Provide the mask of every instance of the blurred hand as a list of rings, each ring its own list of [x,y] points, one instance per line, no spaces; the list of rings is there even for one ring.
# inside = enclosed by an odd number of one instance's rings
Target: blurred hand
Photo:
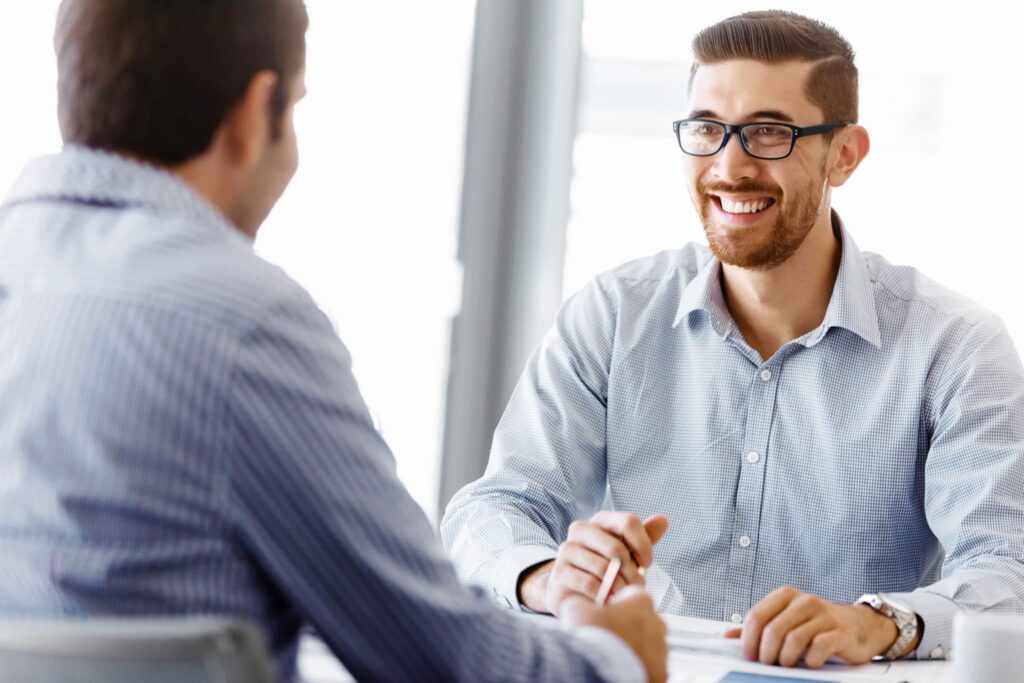
[[[745,656],[750,660],[790,667],[795,666],[802,660],[810,668],[821,667],[830,656],[835,655],[852,664],[861,664],[885,652],[896,640],[898,633],[895,623],[866,605],[840,605],[790,587],[783,587],[768,595],[748,612],[741,629],[731,629],[725,633],[726,637],[740,638]],[[917,646],[916,641],[907,648],[907,653]]]
[[[606,605],[599,607],[592,600],[577,595],[567,598],[561,605],[563,622],[567,624],[597,626],[609,630],[625,642],[639,658],[645,669],[650,683],[661,683],[667,680],[668,659],[667,626],[655,610],[652,598],[639,587],[626,587],[618,592]]]
[[[667,531],[668,519],[662,515],[655,515],[642,523],[636,516],[625,512],[601,511],[587,521],[577,521],[570,525],[567,540],[560,546],[556,559],[536,566],[524,572],[519,585],[520,601],[532,610],[560,615],[562,602],[571,597],[579,597],[594,601],[611,558],[617,558],[623,563],[609,595],[614,595],[629,585],[644,586],[644,580],[639,569],[649,567],[653,562],[653,547]]]

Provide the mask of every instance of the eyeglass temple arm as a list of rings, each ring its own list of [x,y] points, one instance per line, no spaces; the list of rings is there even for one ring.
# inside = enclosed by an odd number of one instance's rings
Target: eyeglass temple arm
[[[840,121],[842,122],[830,122],[813,126],[794,129],[797,137],[820,134],[828,132],[839,128],[848,126],[853,124],[850,122]]]

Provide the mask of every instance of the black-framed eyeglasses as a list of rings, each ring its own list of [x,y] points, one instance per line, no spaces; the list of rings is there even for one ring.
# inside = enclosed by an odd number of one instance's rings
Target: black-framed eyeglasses
[[[784,123],[770,122],[757,122],[735,125],[702,118],[691,118],[673,122],[673,128],[682,151],[689,155],[701,157],[712,156],[724,148],[733,133],[738,134],[743,148],[751,157],[766,160],[786,159],[792,152],[798,138],[826,133],[852,124],[844,121],[834,121],[807,127],[799,127]]]

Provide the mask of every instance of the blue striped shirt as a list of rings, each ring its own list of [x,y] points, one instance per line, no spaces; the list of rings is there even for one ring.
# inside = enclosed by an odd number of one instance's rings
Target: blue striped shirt
[[[192,190],[169,173],[105,153],[70,146],[64,153],[30,163],[0,209],[0,566],[0,615],[139,615],[230,614],[253,620],[263,629],[282,681],[296,678],[296,645],[302,625],[311,623],[357,680],[427,681],[576,681],[641,679],[640,663],[619,639],[600,629],[542,632],[460,583],[428,521],[397,479],[391,453],[374,429],[350,370],[350,358],[325,316],[301,287],[253,253],[250,242]]]
[[[671,527],[655,549],[656,564],[646,580],[662,611],[735,622],[769,592],[785,584],[845,604],[868,592],[887,592],[923,617],[925,626],[918,657],[944,657],[950,646],[952,616],[958,609],[1024,612],[1024,371],[1001,320],[915,272],[859,250],[835,216],[833,226],[842,246],[841,265],[823,323],[764,360],[744,340],[724,302],[719,263],[705,247],[693,245],[635,261],[599,276],[561,308],[556,324],[531,357],[495,434],[487,473],[451,500],[441,531],[464,579],[494,590],[506,604],[517,606],[516,581],[523,568],[553,557],[571,522],[594,514],[608,493],[612,507],[640,515],[667,514]]]

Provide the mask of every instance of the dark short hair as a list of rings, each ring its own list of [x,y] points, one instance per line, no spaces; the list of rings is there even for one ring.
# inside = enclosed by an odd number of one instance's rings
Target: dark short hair
[[[692,49],[695,61],[691,69],[690,85],[701,64],[709,64],[737,59],[750,59],[769,64],[793,61],[813,62],[814,66],[804,87],[809,100],[821,109],[826,120],[856,122],[858,118],[858,71],[854,63],[854,52],[850,44],[832,27],[822,22],[791,12],[772,10],[749,12],[726,19],[702,30],[693,40]]]
[[[279,119],[286,109],[293,82],[305,62],[305,33],[309,20],[302,0],[63,0],[59,9],[54,40],[58,65],[58,116],[63,141],[131,154],[163,165],[177,164],[206,151],[218,126],[243,95],[254,74],[269,69],[279,76],[271,107],[277,135]]]

